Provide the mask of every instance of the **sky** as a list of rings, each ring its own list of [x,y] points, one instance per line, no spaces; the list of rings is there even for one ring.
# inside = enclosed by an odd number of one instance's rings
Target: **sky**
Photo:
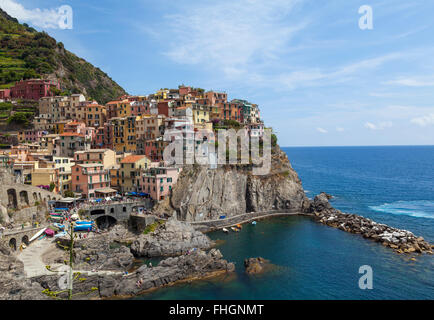
[[[434,22],[432,16],[434,1],[418,0],[329,0],[325,1],[311,0],[123,0],[0,0],[0,7],[19,20],[46,32],[64,44],[66,48],[100,68],[131,94],[150,94],[161,88],[176,88],[181,84],[227,92],[230,99],[241,98],[259,105],[264,123],[276,132],[280,146],[434,145]],[[58,7],[69,4],[73,13],[72,29],[60,29]],[[359,13],[359,7],[369,5],[372,9],[373,29],[361,29],[358,22],[365,13]]]

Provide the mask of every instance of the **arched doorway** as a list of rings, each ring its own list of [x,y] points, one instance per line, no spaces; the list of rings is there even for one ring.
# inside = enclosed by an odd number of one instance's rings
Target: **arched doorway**
[[[37,193],[35,192],[33,192],[33,200],[36,201],[38,200],[37,195]]]
[[[108,229],[114,226],[117,222],[117,221],[114,217],[110,216],[101,216],[96,219],[96,223],[99,229]]]
[[[7,190],[8,198],[8,206],[10,207],[17,208],[18,206],[17,198],[17,194],[15,189],[9,189]]]
[[[24,235],[22,238],[22,244],[25,244],[27,247],[29,244],[29,239],[27,235]]]
[[[29,205],[29,200],[27,191],[21,191],[20,194],[20,202],[23,204]]]
[[[17,243],[15,238],[11,238],[9,242],[9,247],[14,251],[18,250],[17,249]]]

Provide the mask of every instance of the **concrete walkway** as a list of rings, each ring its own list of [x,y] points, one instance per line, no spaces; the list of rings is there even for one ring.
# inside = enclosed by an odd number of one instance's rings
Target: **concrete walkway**
[[[36,240],[29,246],[17,255],[18,259],[23,262],[24,266],[24,271],[27,278],[31,278],[46,275],[55,275],[55,272],[51,272],[46,269],[46,264],[42,260],[43,254],[50,250],[56,250],[56,244],[50,239],[45,238],[41,240]],[[123,274],[122,272],[99,270],[95,271],[81,270],[73,270],[75,274],[75,272],[80,272],[81,274],[85,274],[89,276],[94,275],[119,275]],[[55,271],[64,266],[63,264],[55,264],[51,266],[51,270]]]
[[[46,269],[45,265],[42,260],[42,256],[46,251],[55,249],[55,244],[49,239],[45,238],[41,240],[36,240],[32,242],[29,246],[17,255],[18,259],[23,262],[24,266],[24,270],[28,279],[29,278],[45,275],[52,274],[52,273]]]

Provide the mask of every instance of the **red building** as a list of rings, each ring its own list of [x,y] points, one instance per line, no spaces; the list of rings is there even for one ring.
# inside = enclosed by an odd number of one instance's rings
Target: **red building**
[[[38,100],[43,97],[54,96],[54,94],[51,90],[52,88],[56,88],[60,90],[60,84],[56,82],[50,80],[38,79],[31,79],[29,80],[22,80],[16,83],[11,89],[11,98],[17,98],[31,100]]]
[[[11,90],[9,89],[4,89],[0,90],[0,99],[5,100],[11,99],[10,98]]]
[[[165,115],[167,118],[169,115],[169,102],[158,102],[158,114],[161,115]]]

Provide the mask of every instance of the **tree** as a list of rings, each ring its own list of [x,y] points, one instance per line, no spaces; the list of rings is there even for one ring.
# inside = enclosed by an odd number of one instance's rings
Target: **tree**
[[[51,193],[55,188],[56,186],[54,182],[51,182],[50,184],[50,188],[49,189]]]

